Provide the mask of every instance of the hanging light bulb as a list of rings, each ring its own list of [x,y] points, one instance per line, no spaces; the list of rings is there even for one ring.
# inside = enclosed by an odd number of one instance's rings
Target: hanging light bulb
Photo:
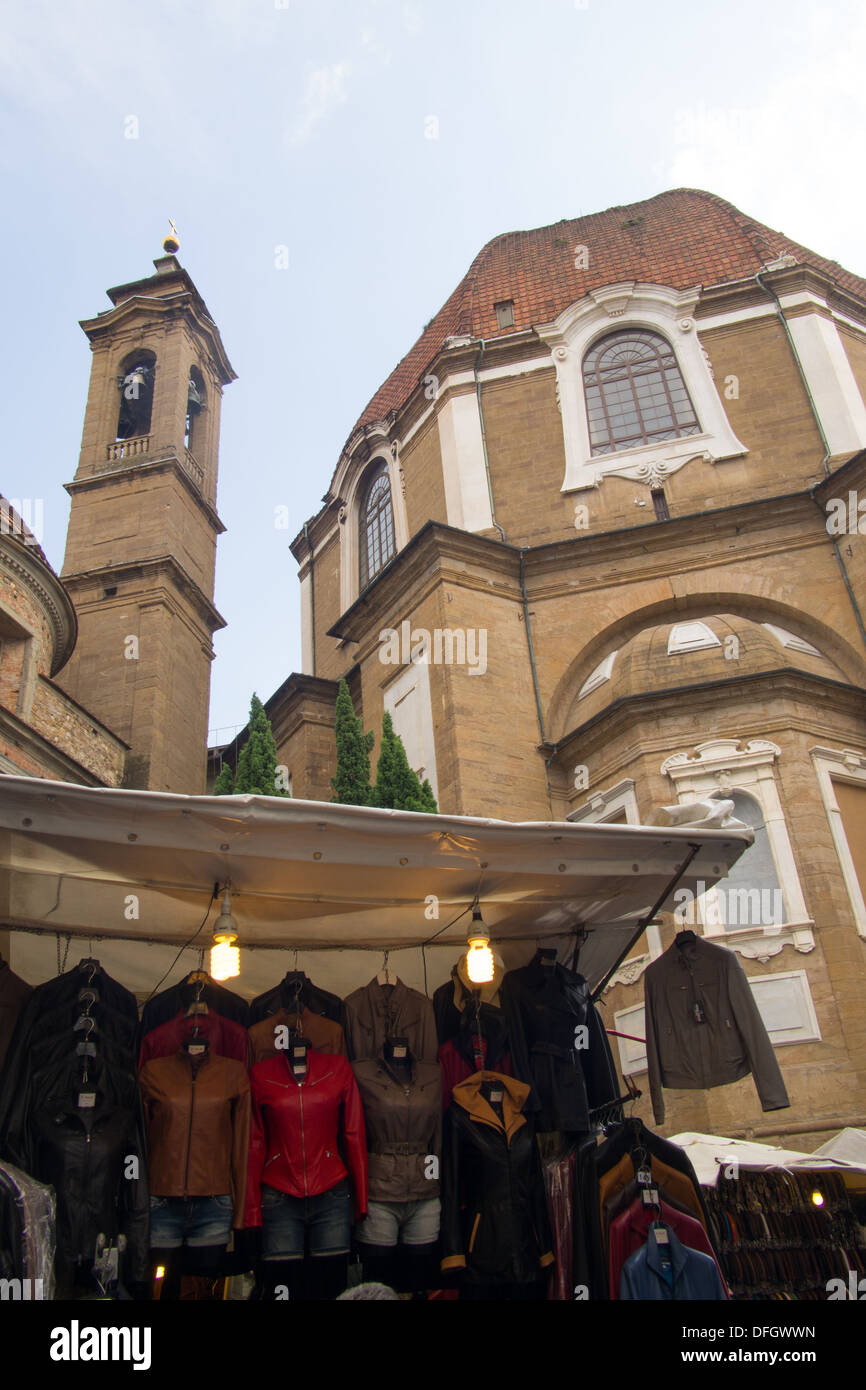
[[[238,935],[237,924],[231,913],[230,888],[230,881],[227,881],[220,915],[215,925],[210,956],[210,973],[213,979],[219,981],[237,977],[240,973],[240,951],[236,943]]]
[[[811,1195],[811,1199],[814,1205],[819,1207],[824,1205],[824,1198],[822,1193],[818,1190],[814,1190]]]
[[[467,971],[470,981],[475,984],[484,984],[494,980],[495,966],[493,955],[489,943],[490,939],[483,922],[480,909],[477,904],[473,909],[472,924],[468,938]]]

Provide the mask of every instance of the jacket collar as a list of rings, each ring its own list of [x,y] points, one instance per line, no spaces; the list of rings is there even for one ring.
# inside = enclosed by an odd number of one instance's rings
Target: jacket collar
[[[452,1099],[475,1120],[504,1132],[509,1145],[513,1136],[526,1122],[526,1117],[522,1112],[530,1092],[529,1086],[511,1077],[495,1072],[488,1071],[482,1072],[478,1071],[452,1089]],[[502,1121],[481,1093],[482,1080],[494,1081],[503,1087]]]
[[[673,1269],[674,1283],[679,1279],[687,1262],[687,1258],[683,1246],[669,1225],[664,1225],[668,1235],[669,1247]],[[647,1265],[660,1279],[664,1279],[661,1254],[661,1249],[654,1238],[651,1227],[647,1235]]]
[[[404,1003],[408,996],[407,988],[399,978],[394,986],[386,987],[378,984],[378,980],[375,976],[367,987],[368,996],[374,1011],[381,1015],[388,1013],[396,1013]],[[389,994],[384,993],[387,987]]]

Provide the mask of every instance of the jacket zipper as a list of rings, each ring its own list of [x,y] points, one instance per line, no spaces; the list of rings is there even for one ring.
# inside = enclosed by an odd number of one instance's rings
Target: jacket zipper
[[[191,1098],[188,1131],[184,1186],[184,1199],[187,1198],[188,1179],[191,1148],[191,1142],[193,1119],[195,1087],[197,1072],[193,1068],[191,1080]]]
[[[305,1143],[304,1115],[303,1102],[303,1083],[298,1083],[300,1106],[302,1149],[302,1158],[304,1177],[304,1191],[305,1199],[308,1195],[307,1171]]]

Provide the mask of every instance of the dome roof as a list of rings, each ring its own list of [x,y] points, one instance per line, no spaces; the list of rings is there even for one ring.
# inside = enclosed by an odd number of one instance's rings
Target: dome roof
[[[629,280],[662,284],[682,290],[740,280],[755,275],[769,261],[787,254],[822,271],[845,290],[866,302],[866,281],[785,236],[758,223],[715,194],[693,189],[674,189],[636,203],[526,231],[509,232],[495,237],[480,251],[461,282],[365,408],[351,433],[402,408],[448,336],[463,335],[490,340],[549,322],[592,290]],[[500,329],[494,307],[496,302],[513,299],[513,325]],[[585,246],[589,251],[587,267],[575,266],[577,246]]]
[[[697,618],[691,616],[646,627],[617,649],[608,651],[591,669],[580,672],[580,682],[565,722],[566,730],[582,724],[618,699],[784,669],[793,669],[850,684],[840,668],[811,644],[782,627],[759,622],[734,614],[716,614]]]

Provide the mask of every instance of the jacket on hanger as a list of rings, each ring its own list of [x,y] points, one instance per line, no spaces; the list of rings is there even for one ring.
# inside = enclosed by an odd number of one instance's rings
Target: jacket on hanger
[[[541,1163],[533,1123],[523,1112],[530,1089],[518,1080],[493,1072],[478,1072],[455,1087],[447,1117],[442,1172],[443,1206],[442,1231],[442,1271],[463,1270],[470,1282],[520,1284],[534,1281],[554,1262]],[[491,1092],[503,1094],[499,1109],[488,1098]]]
[[[326,1192],[349,1174],[354,1191],[356,1219],[367,1213],[367,1155],[363,1109],[355,1077],[347,1060],[340,1056],[326,1056],[312,1050],[307,1053],[307,1070],[302,1082],[296,1080],[284,1053],[257,1063],[250,1072],[253,1106],[246,1203],[244,1226],[261,1227],[261,1187],[263,1183],[295,1197],[310,1197]],[[346,1157],[346,1165],[340,1155],[340,1144]]]
[[[459,1016],[459,1022],[455,1034],[439,1048],[438,1055],[442,1079],[442,1109],[447,1110],[451,1103],[453,1088],[478,1070],[485,1069],[512,1076],[513,1070],[508,1045],[508,1033],[504,1014],[498,1007],[482,1004],[479,1008],[481,1055],[480,1062],[476,1054],[478,1039],[474,1007],[464,1010]],[[531,1095],[526,1104],[527,1113],[533,1108]]]
[[[620,1299],[647,1301],[722,1301],[728,1297],[715,1262],[707,1255],[684,1247],[670,1227],[666,1227],[668,1238],[667,1247],[657,1243],[653,1237],[627,1260],[622,1270],[620,1282]],[[666,1276],[665,1248],[669,1251],[670,1259]]]
[[[498,953],[494,953],[494,979],[480,986],[469,980],[465,952],[452,968],[451,978],[438,988],[433,994],[433,1005],[438,1041],[441,1046],[456,1034],[464,1010],[478,995],[483,1003],[501,1009],[500,989],[505,970],[504,963]]]
[[[347,1056],[345,1036],[342,1025],[305,1007],[299,1016],[282,1009],[252,1025],[248,1031],[251,1060],[251,1065],[279,1054],[280,1050],[276,1045],[276,1029],[285,1026],[297,1030],[310,1041],[314,1050],[323,1054]]]
[[[437,1177],[428,1176],[427,1158],[432,1156],[441,1161],[442,1137],[441,1078],[439,1064],[412,1061],[408,1082],[383,1059],[366,1059],[352,1065],[363,1103],[368,1154],[368,1195],[370,1200],[401,1203],[432,1199],[439,1196],[440,1185]]]
[[[606,1140],[598,1146],[593,1135],[579,1144],[575,1160],[574,1245],[573,1271],[575,1283],[586,1285],[591,1300],[608,1300],[609,1294],[607,1248],[604,1240],[602,1220],[604,1205],[634,1179],[635,1169],[631,1154],[641,1148],[648,1154],[651,1171],[661,1185],[669,1187],[671,1171],[679,1174],[681,1182],[673,1193],[681,1204],[692,1210],[705,1229],[709,1229],[707,1211],[695,1171],[685,1151],[651,1131],[639,1119],[631,1118],[610,1131]]]
[[[704,1089],[729,1084],[752,1072],[764,1112],[788,1107],[790,1103],[774,1051],[741,964],[733,951],[696,937],[690,944],[673,945],[645,971],[645,1020],[649,1078],[655,1122],[662,1123],[666,1115],[662,1089]]]
[[[211,1054],[233,1059],[247,1065],[249,1058],[249,1045],[247,1031],[242,1025],[213,1011],[188,1017],[183,1010],[173,1018],[146,1033],[142,1039],[139,1051],[139,1069],[149,1060],[174,1055],[197,1026],[199,1037],[208,1042]]]
[[[147,1127],[150,1187],[151,1195],[173,1197],[231,1195],[233,1199],[233,1225],[239,1227],[243,1222],[251,1117],[250,1082],[243,1062],[209,1053],[193,1057],[182,1050],[171,1056],[152,1059],[141,1068],[140,1082]]]
[[[586,978],[554,961],[547,964],[540,950],[528,966],[507,972],[502,984],[502,999],[509,1030],[510,1050],[516,1074],[532,1087],[539,1101],[538,1130],[580,1133],[590,1129],[589,1111],[619,1097],[619,1085],[606,1033],[591,999]],[[586,1036],[575,1031],[580,1027],[587,1029]],[[585,1040],[588,1045],[577,1047],[576,1042]]]
[[[609,1235],[609,1263],[611,1300],[619,1297],[620,1277],[623,1267],[632,1254],[648,1241],[650,1227],[657,1216],[650,1208],[643,1205],[642,1198],[636,1197],[629,1206],[611,1221]],[[715,1254],[704,1227],[695,1219],[672,1208],[668,1202],[661,1200],[661,1219],[686,1248],[703,1252],[717,1265]]]
[[[381,986],[375,976],[369,983],[350,994],[344,1001],[345,1030],[350,1057],[353,1061],[379,1057],[387,1036],[406,1036],[412,1055],[419,1061],[436,1062],[438,1045],[432,1004],[426,996],[399,981],[394,985]]]
[[[248,1023],[249,1004],[240,996],[209,978],[202,986],[187,983],[187,978],[149,999],[143,1006],[141,1017],[141,1032],[145,1034],[173,1018],[180,1012],[184,1012],[194,998],[199,997],[212,1011],[245,1027]]]
[[[248,1025],[255,1024],[290,1003],[289,996],[295,992],[295,987],[299,985],[302,1007],[338,1023],[342,1023],[342,1001],[338,996],[317,986],[302,972],[289,972],[281,982],[254,999],[249,1006]]]

